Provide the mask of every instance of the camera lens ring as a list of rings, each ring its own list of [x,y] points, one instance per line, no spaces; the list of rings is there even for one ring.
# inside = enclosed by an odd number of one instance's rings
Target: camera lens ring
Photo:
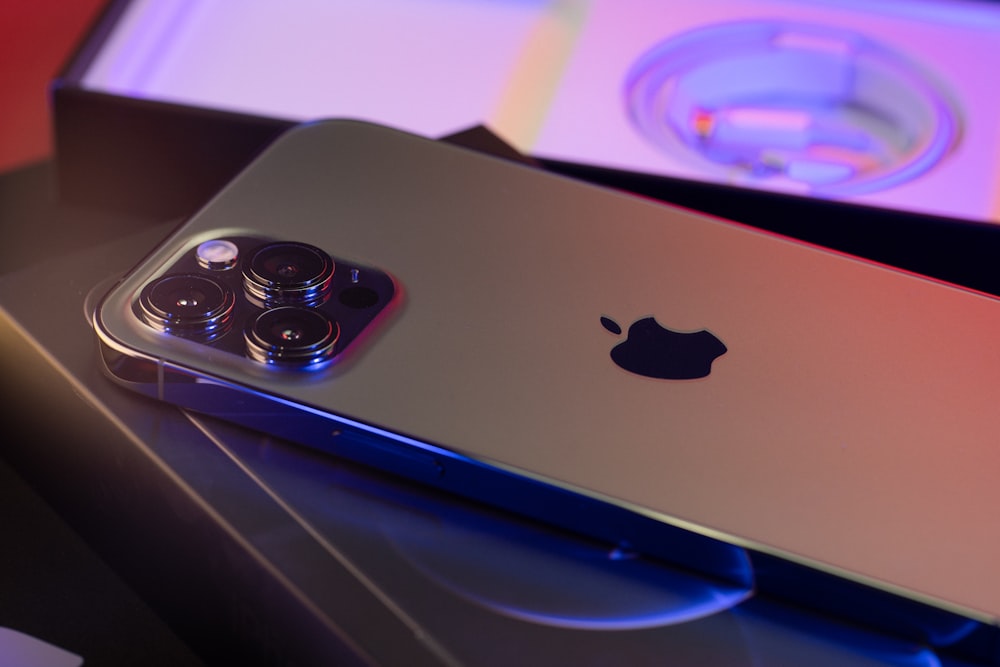
[[[274,242],[257,247],[251,253],[243,269],[243,285],[248,297],[253,301],[266,308],[287,305],[315,306],[329,299],[335,267],[333,259],[321,249],[300,242]]]
[[[244,331],[247,353],[252,360],[267,364],[305,366],[324,362],[332,358],[335,346],[340,334],[339,324],[320,310],[298,306],[281,306],[264,311],[250,322]]]
[[[180,336],[209,340],[216,338],[227,332],[232,324],[235,296],[233,290],[219,280],[198,274],[168,274],[148,283],[141,291],[138,302],[140,318],[148,325],[158,331]]]

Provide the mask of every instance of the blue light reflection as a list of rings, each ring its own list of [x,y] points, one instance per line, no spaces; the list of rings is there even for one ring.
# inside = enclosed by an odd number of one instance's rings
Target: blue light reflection
[[[381,531],[402,557],[426,577],[456,595],[501,614],[534,623],[565,628],[589,630],[633,630],[686,623],[727,610],[752,596],[750,587],[736,586],[684,571],[595,542],[588,541],[526,521],[470,506],[421,503],[421,512],[407,512],[406,520],[399,520],[398,513],[382,515]]]

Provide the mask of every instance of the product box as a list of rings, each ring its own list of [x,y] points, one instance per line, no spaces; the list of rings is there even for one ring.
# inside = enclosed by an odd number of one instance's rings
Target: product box
[[[63,200],[168,218],[192,213],[279,132],[296,122],[326,117],[356,117],[437,138],[482,125],[548,169],[704,211],[985,291],[1000,291],[1000,281],[991,267],[1000,243],[996,222],[1000,217],[1000,91],[988,84],[1000,60],[1000,4],[974,0],[886,0],[876,3],[823,0],[724,0],[675,2],[578,0],[557,3],[429,0],[241,2],[238,7],[216,3],[112,0],[52,87],[60,189]]]

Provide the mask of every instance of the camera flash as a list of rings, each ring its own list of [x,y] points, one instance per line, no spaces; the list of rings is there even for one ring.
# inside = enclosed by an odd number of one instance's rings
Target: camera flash
[[[197,248],[196,253],[198,264],[203,268],[216,271],[228,270],[235,265],[238,257],[238,248],[233,242],[217,239],[201,243]]]

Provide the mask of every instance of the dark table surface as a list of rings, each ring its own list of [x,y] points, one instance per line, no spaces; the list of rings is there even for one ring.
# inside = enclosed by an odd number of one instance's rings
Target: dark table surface
[[[81,656],[87,665],[199,665],[204,664],[172,630],[36,490],[7,463],[7,447],[0,445],[0,578],[0,626],[26,634]],[[0,176],[0,276],[36,263],[42,255],[61,253],[84,244],[85,227],[59,236],[50,233],[56,213],[49,164],[39,164]],[[16,412],[18,387],[4,374],[0,396],[3,406],[4,440],[39,447],[46,446],[38,432],[27,428]],[[0,643],[0,664],[14,665],[13,658]],[[14,351],[4,344],[3,355],[10,355]],[[15,238],[27,238],[27,242],[14,242]]]

